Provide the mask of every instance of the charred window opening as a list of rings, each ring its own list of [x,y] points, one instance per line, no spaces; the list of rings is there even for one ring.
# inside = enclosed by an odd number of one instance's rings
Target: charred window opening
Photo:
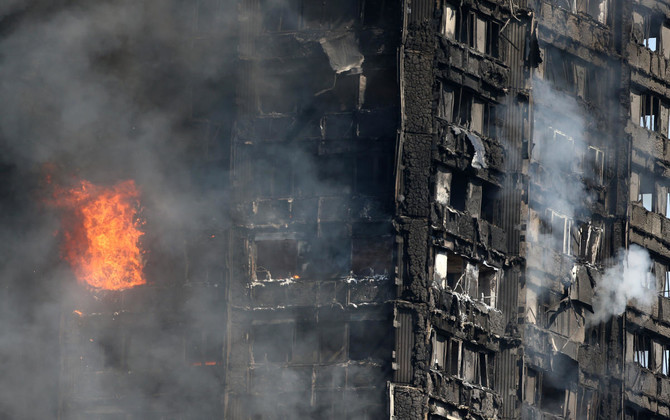
[[[628,407],[625,409],[624,420],[658,420],[662,417],[656,416],[653,412],[640,408],[636,408]]]
[[[599,418],[599,394],[597,389],[593,389],[585,387],[579,387],[578,406],[578,412],[579,414],[577,418],[582,419],[594,419]]]
[[[439,86],[440,90],[437,106],[437,115],[438,117],[452,122],[457,125],[468,128],[473,131],[487,137],[496,137],[496,107],[494,103],[482,97],[477,96],[473,91],[459,87],[455,87],[447,82],[440,82]]]
[[[381,196],[393,189],[393,156],[382,152],[373,152],[356,158],[356,189],[359,194],[370,196]]]
[[[635,334],[633,337],[633,361],[638,364],[644,368],[651,369],[653,368],[651,361],[652,360],[650,356],[652,351],[651,340],[648,336],[641,334]]]
[[[399,21],[398,7],[395,2],[388,0],[364,0],[363,11],[363,24],[366,26],[391,26]]]
[[[540,404],[543,411],[561,415],[568,419],[576,419],[577,411],[577,402],[576,393],[569,389],[571,382],[565,382],[566,373],[545,372],[542,376],[542,382]],[[576,375],[576,368],[574,372]]]
[[[666,103],[653,94],[646,92],[641,92],[631,91],[630,95],[631,101],[631,118],[634,123],[648,130],[660,132],[667,137],[668,134],[668,107]]]
[[[345,357],[345,347],[346,345],[344,337],[345,324],[334,324],[326,322],[316,323],[304,322],[296,323],[296,329],[294,338],[291,362],[299,364],[328,363],[333,363],[342,361]]]
[[[263,12],[263,29],[268,32],[293,31],[303,29],[330,29],[344,26],[349,28],[358,17],[358,2],[354,0],[348,0],[344,2],[331,0],[315,2],[300,0],[267,0],[262,2],[260,8]]]
[[[291,360],[294,331],[294,324],[291,322],[268,324],[257,324],[252,326],[252,331],[253,343],[252,348],[253,360],[256,364],[269,362],[272,363],[285,363]]]
[[[324,278],[332,278],[346,275],[350,273],[351,267],[351,238],[347,233],[341,222],[323,222],[319,224],[319,236],[310,241],[305,272],[308,276]]]
[[[604,173],[604,151],[594,146],[588,146],[584,159],[584,174],[585,178],[599,185],[602,185]]]
[[[651,174],[645,173],[637,174],[636,172],[633,177],[632,184],[637,184],[633,186],[637,188],[637,200],[646,210],[650,212],[654,211],[657,205],[657,200],[655,200],[655,185],[654,178]]]
[[[606,99],[609,84],[608,79],[608,72],[604,69],[582,60],[572,55],[565,51],[552,46],[546,46],[544,49],[544,70],[543,75],[544,79],[551,83],[555,89],[574,95],[595,105],[604,108],[603,103]]]
[[[105,369],[126,369],[126,340],[120,334],[112,334],[114,335],[101,337],[97,342],[102,352],[102,367]]]
[[[478,271],[479,273],[478,280],[477,299],[481,299],[486,305],[496,307],[496,298],[498,275],[498,270],[481,264]]]
[[[204,332],[194,333],[187,337],[186,348],[186,361],[191,366],[212,366],[220,364],[222,360],[223,346],[223,338],[218,334]]]
[[[665,298],[669,298],[670,300],[670,271],[666,268],[664,275],[663,282],[663,286],[661,292],[661,296]]]
[[[365,360],[369,359],[376,360],[389,360],[391,355],[389,349],[393,347],[394,338],[392,329],[389,322],[379,321],[351,321],[349,324],[349,358],[353,360]]]
[[[587,14],[602,24],[607,24],[609,0],[554,0],[554,4],[560,7],[575,13],[580,13]]]
[[[559,300],[562,298],[554,293],[550,293],[548,300],[555,303],[547,303],[545,306],[545,314],[547,322],[546,324],[548,329],[558,334],[567,338],[573,338],[573,334],[582,326],[582,319],[566,300]]]
[[[602,225],[596,222],[590,223],[581,223],[577,232],[579,244],[579,249],[577,255],[580,258],[594,264],[598,261],[603,240],[603,229]]]
[[[306,195],[316,195],[345,194],[351,193],[354,172],[353,163],[353,158],[349,155],[342,154],[338,155],[321,156],[316,163],[317,167],[318,184],[310,177],[304,177],[299,181],[302,189]]]
[[[667,376],[670,376],[670,344],[667,343],[660,346],[661,358],[660,374]]]
[[[396,74],[388,69],[366,69],[364,73],[366,78],[365,85],[365,95],[363,108],[367,109],[371,109],[388,107],[397,102],[397,98],[399,94],[398,89]]]
[[[444,288],[448,287],[452,290],[459,293],[465,293],[464,281],[461,281],[464,276],[465,270],[465,260],[460,256],[442,251],[436,251],[435,256],[434,277],[434,281],[439,287]]]
[[[262,157],[257,160],[253,168],[254,186],[258,196],[270,198],[289,197],[293,192],[293,166],[290,160],[289,161],[275,158],[266,157]]]
[[[456,210],[463,212],[466,210],[466,202],[468,183],[468,178],[464,173],[457,171],[452,173],[451,181],[451,185],[449,199],[449,203],[450,207]]]
[[[490,387],[488,367],[493,363],[492,359],[493,355],[487,352],[481,352],[465,345],[459,340],[449,338],[440,333],[435,333],[433,337],[432,367],[442,371],[451,376],[455,376],[469,383],[483,386],[484,387]]]
[[[280,240],[259,240],[255,241],[256,253],[255,263],[256,277],[259,280],[282,279],[291,277],[298,274],[298,241],[291,239],[284,239]]]
[[[258,110],[261,115],[284,114],[294,114],[298,108],[298,100],[301,96],[300,92],[305,86],[296,82],[296,78],[292,73],[290,78],[288,75],[268,74],[259,85],[257,90],[258,94]]]
[[[553,84],[554,88],[565,91],[575,93],[577,86],[575,82],[574,57],[563,50],[548,46],[545,50],[544,59],[545,79]]]
[[[458,6],[445,2],[443,6],[440,33],[446,37],[453,39],[470,47],[482,53],[495,57],[499,57],[499,41],[500,27],[498,23],[478,14],[466,7]]]
[[[551,234],[552,241],[552,245],[563,253],[569,255],[578,250],[579,241],[578,236],[577,229],[573,227],[573,220],[570,218],[548,208],[546,215],[545,233]]]
[[[649,10],[633,11],[633,37],[641,45],[654,52],[659,53],[670,59],[670,27],[663,14],[655,13]]]
[[[482,219],[494,225],[498,225],[500,220],[500,210],[501,212],[500,203],[500,188],[494,185],[486,183],[482,183],[482,206],[481,215]]]
[[[539,401],[538,386],[541,381],[540,373],[536,370],[527,366],[524,378],[523,397],[523,401],[524,401],[530,404],[537,404]]]
[[[385,237],[356,237],[352,238],[352,270],[355,275],[363,276],[388,274],[392,265],[394,238],[390,236]]]
[[[270,32],[293,31],[300,29],[300,0],[264,0],[260,6],[263,11],[263,30]]]
[[[358,0],[347,0],[343,1],[337,0],[327,0],[318,2],[310,1],[302,1],[302,29],[332,29],[342,27],[351,27],[358,15]]]

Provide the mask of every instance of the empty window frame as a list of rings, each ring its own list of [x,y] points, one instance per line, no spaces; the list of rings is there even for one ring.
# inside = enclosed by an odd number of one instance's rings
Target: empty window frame
[[[393,347],[394,338],[392,324],[387,321],[349,321],[349,358],[352,360],[389,360],[392,354],[390,349],[394,348]]]
[[[492,362],[492,355],[486,352],[480,352],[466,346],[459,340],[446,337],[439,333],[433,335],[433,343],[432,366],[437,369],[444,371],[448,375],[455,376],[469,383],[489,387],[489,379],[488,368]]]
[[[440,31],[443,36],[453,39],[475,49],[480,52],[495,57],[499,57],[499,41],[500,27],[498,23],[479,15],[474,11],[466,7],[459,7],[446,2],[443,4],[442,17],[440,27]]]
[[[223,339],[222,335],[203,331],[193,334],[187,337],[186,346],[186,359],[188,364],[192,366],[213,366],[218,365],[222,362],[223,344]]]
[[[330,0],[315,2],[299,0],[267,0],[260,5],[263,12],[263,29],[268,32],[294,31],[301,29],[329,29],[342,26],[351,26],[358,17],[358,2],[354,0],[339,1]]]
[[[665,298],[670,298],[670,272],[666,267],[665,274],[663,281],[663,286],[661,292],[661,296]]]
[[[562,50],[549,46],[545,48],[544,67],[544,76],[547,81],[551,82],[554,88],[564,91],[575,93],[577,86],[575,82],[576,78],[575,74],[574,57]]]
[[[644,11],[633,11],[633,18],[634,32],[640,44],[652,51],[663,54],[666,58],[670,58],[670,26],[662,14],[658,14],[651,11],[646,10]]]
[[[261,10],[263,10],[263,29],[268,32],[294,31],[299,29],[300,25],[300,6],[301,0],[264,0],[261,5]]]
[[[444,288],[448,287],[453,291],[460,293],[465,293],[466,291],[464,282],[465,272],[465,260],[460,256],[443,251],[436,251],[435,254],[434,277],[434,281],[439,287]]]
[[[602,245],[603,235],[603,227],[596,222],[590,223],[581,223],[578,230],[573,234],[578,235],[579,245],[579,251],[576,255],[594,264],[597,262]]]
[[[482,183],[482,199],[481,218],[486,221],[497,226],[499,223],[501,218],[500,213],[501,209],[500,202],[500,188],[494,184]]]
[[[291,239],[283,239],[281,240],[259,240],[255,241],[255,271],[257,280],[285,279],[298,274],[298,241]]]
[[[284,323],[262,324],[252,325],[252,349],[253,361],[255,364],[268,362],[273,363],[285,363],[291,360],[293,339],[294,335],[294,322],[282,322]]]
[[[553,210],[549,209],[547,211],[547,220],[549,229],[553,239],[553,244],[565,254],[572,255],[573,252],[577,250],[577,246],[579,242],[578,236],[573,227],[573,220]]]
[[[588,14],[593,18],[603,24],[607,24],[609,0],[576,0],[576,11]]]
[[[660,373],[666,376],[670,376],[670,344],[665,344],[661,346],[661,366]]]
[[[639,179],[638,194],[637,199],[647,211],[651,212],[655,210],[656,205],[655,194],[655,184],[654,179],[652,176],[645,174],[640,174]]]
[[[651,357],[651,341],[649,337],[641,334],[634,334],[633,337],[633,361],[637,363],[641,366],[645,368],[651,369],[653,367],[650,365]]]
[[[604,169],[604,151],[594,146],[589,146],[586,151],[584,159],[584,173],[585,177],[595,183],[600,185],[603,183]]]
[[[392,266],[394,238],[390,236],[356,237],[352,238],[352,270],[355,275],[366,276],[381,275],[388,274]]]
[[[447,82],[440,82],[440,93],[437,106],[437,116],[460,126],[468,128],[484,136],[491,137],[496,137],[496,105],[490,101],[479,97],[469,90],[461,87],[455,87]]]

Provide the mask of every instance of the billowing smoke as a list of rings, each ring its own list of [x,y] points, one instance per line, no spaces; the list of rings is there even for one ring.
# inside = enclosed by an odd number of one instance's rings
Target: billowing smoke
[[[636,245],[632,245],[626,250],[620,250],[616,264],[606,269],[601,279],[596,286],[593,302],[594,313],[586,318],[591,325],[607,321],[610,317],[621,315],[625,310],[627,303],[633,300],[640,305],[650,305],[657,294],[654,276],[651,272],[652,262],[647,251]]]

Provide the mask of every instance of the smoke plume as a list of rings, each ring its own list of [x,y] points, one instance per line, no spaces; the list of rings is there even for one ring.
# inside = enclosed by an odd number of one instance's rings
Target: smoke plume
[[[607,321],[610,317],[621,315],[630,301],[635,301],[641,305],[650,305],[656,295],[655,280],[651,270],[652,262],[647,251],[636,245],[631,245],[628,250],[620,250],[616,264],[606,269],[601,279],[596,286],[593,304],[594,313],[587,318],[589,325]]]

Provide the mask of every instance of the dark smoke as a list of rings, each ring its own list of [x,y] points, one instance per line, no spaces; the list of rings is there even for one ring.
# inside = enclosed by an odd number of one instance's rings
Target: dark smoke
[[[234,97],[231,80],[235,70],[235,6],[232,2],[134,1],[7,1],[0,5],[0,163],[2,286],[0,290],[0,418],[71,418],[80,408],[68,404],[68,366],[102,365],[116,370],[119,382],[114,385],[93,379],[75,391],[90,398],[123,388],[123,403],[135,413],[188,413],[196,418],[216,411],[219,401],[210,392],[221,388],[218,373],[193,375],[176,367],[185,360],[165,351],[183,337],[196,343],[214,342],[215,338],[202,337],[200,331],[212,327],[220,285],[214,275],[200,268],[210,263],[218,249],[206,240],[230,223],[227,188],[229,152],[225,146],[232,129]],[[81,178],[103,186],[133,178],[140,188],[146,225],[147,271],[150,281],[145,296],[154,296],[138,305],[115,302],[119,295],[87,292],[76,283],[72,272],[60,257],[60,221],[56,210],[44,205],[49,193],[45,185],[45,175],[64,185]],[[72,310],[91,311],[108,301],[128,311],[79,320]],[[130,319],[137,325],[132,340],[122,335],[115,323]],[[176,296],[151,291],[182,283],[194,284]],[[127,359],[118,361],[116,348],[120,341],[126,347]],[[82,337],[67,335],[71,325],[81,326]],[[86,355],[75,361],[72,356]]]

